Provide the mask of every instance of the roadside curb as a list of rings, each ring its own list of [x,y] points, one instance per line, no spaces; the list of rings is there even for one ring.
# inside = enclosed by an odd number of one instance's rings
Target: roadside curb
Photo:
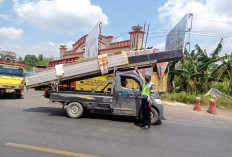
[[[213,115],[208,113],[207,110],[208,109],[207,106],[203,106],[202,109],[202,111],[201,112],[197,112],[193,110],[194,105],[192,104],[186,104],[178,102],[173,102],[163,101],[164,106],[168,106],[170,108],[178,110],[186,111],[190,112],[188,111],[198,114],[202,114],[210,116],[223,118],[232,120],[232,112],[230,111],[228,111],[218,110],[218,114],[217,115]],[[222,113],[227,112],[229,112],[226,115]]]

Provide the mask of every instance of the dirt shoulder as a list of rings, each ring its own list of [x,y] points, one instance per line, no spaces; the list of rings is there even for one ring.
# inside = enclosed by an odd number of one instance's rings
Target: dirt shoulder
[[[163,101],[164,106],[168,106],[173,107],[179,109],[193,111],[194,104],[188,104],[177,102],[175,102]],[[214,116],[219,116],[227,118],[232,118],[232,111],[230,110],[222,109],[218,109],[217,107],[216,112],[217,114]],[[207,111],[209,106],[201,106],[201,112],[200,110],[201,113],[210,114]],[[199,112],[199,111],[195,111],[198,112]]]

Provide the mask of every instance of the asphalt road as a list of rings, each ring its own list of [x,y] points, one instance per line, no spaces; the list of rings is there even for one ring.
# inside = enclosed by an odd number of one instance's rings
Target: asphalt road
[[[42,92],[29,91],[24,93],[24,99],[0,99],[0,157],[63,157],[67,156],[90,157],[94,156],[105,157],[173,157],[231,157],[232,153],[232,119],[228,119],[216,116],[181,110],[177,107],[169,106],[165,106],[165,116],[167,120],[160,125],[156,125],[145,131],[135,125],[133,118],[114,116],[91,114],[86,114],[82,119],[73,119],[67,118],[65,111],[61,109],[61,105],[55,103],[51,103],[46,99],[41,96]]]

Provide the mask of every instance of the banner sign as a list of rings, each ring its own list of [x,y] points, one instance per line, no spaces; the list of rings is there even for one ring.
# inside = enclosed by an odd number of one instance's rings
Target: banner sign
[[[98,42],[99,28],[100,22],[98,22],[88,35],[86,38],[85,49],[85,57],[86,59],[89,58],[97,57],[98,55]]]
[[[185,37],[186,31],[188,31],[187,29],[188,21],[190,14],[186,14],[175,26],[169,33],[166,37],[166,43],[165,50],[171,50],[182,49],[182,47],[184,52],[185,42]]]
[[[166,37],[166,41],[165,50],[171,50],[182,49],[184,53],[185,43],[185,38],[186,32],[190,30],[191,29],[189,23],[190,23],[189,18],[191,17],[192,19],[192,14],[186,14],[175,26],[169,33]],[[161,63],[157,63],[157,71],[160,78],[162,78],[165,72],[168,65],[168,62],[165,62]]]

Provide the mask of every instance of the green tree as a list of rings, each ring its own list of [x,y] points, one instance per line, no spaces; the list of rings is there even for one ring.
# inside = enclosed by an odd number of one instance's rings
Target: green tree
[[[23,58],[21,56],[17,59],[21,62],[23,61]]]
[[[43,58],[43,54],[39,54],[38,56],[38,60],[41,61],[43,61],[44,57]]]
[[[37,65],[42,66],[47,66],[49,62],[49,61],[54,60],[54,57],[47,57],[49,58],[45,57],[44,56],[43,60],[39,60],[37,64]]]
[[[33,68],[34,67],[37,65],[38,61],[37,57],[34,55],[26,55],[24,59],[24,64],[27,71],[31,71]]]

